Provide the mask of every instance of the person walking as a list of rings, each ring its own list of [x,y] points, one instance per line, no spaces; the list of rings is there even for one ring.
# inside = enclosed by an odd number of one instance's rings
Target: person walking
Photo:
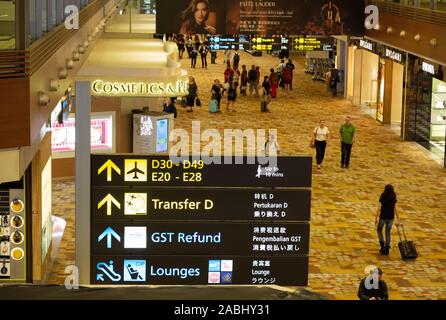
[[[283,58],[277,67],[276,70],[278,74],[279,78],[279,85],[282,89],[285,88],[283,78],[283,73],[285,66],[286,68],[285,60],[284,62]]]
[[[390,250],[391,240],[391,233],[392,225],[396,216],[396,224],[400,226],[400,220],[397,209],[397,198],[396,194],[392,185],[389,184],[385,186],[384,192],[381,195],[379,200],[380,204],[379,208],[378,208],[375,220],[375,225],[377,228],[378,237],[380,245],[380,250],[378,251],[384,255],[388,255]],[[383,235],[383,229],[385,225],[385,242]]]
[[[283,71],[283,81],[285,88],[286,92],[286,96],[288,96],[288,92],[291,84],[292,82],[292,71],[290,67],[291,66],[286,65]]]
[[[226,109],[227,111],[236,112],[235,107],[235,105],[237,97],[237,87],[232,79],[231,79],[225,84],[225,88],[227,92],[227,107]]]
[[[255,92],[255,97],[259,97],[259,87],[258,89],[259,83],[257,77],[256,66],[252,64],[251,69],[248,73],[249,91],[249,92],[252,97],[253,93],[253,88]]]
[[[332,92],[332,96],[335,97],[337,96],[337,87],[340,80],[338,70],[333,68],[330,72],[330,88]]]
[[[230,64],[228,64],[226,70],[224,72],[224,80],[226,84],[227,82],[228,84],[229,80],[233,79],[234,75],[234,70],[232,69]]]
[[[180,34],[177,41],[178,51],[179,49],[179,59],[182,59],[185,49],[185,43],[184,36]]]
[[[351,153],[355,138],[355,133],[356,129],[351,123],[351,117],[347,116],[344,124],[340,128],[339,134],[341,142],[341,168],[349,168],[350,164]]]
[[[295,65],[293,63],[292,59],[289,59],[287,65],[286,63],[286,67],[289,67],[291,70],[291,78],[290,85],[289,89],[292,90],[293,90],[293,85],[294,75]]]
[[[234,84],[236,87],[237,88],[239,87],[240,83],[241,74],[238,68],[239,67],[234,66],[233,69],[233,78]]]
[[[389,300],[388,288],[386,282],[382,279],[383,271],[379,268],[375,268],[370,271],[370,275],[362,279],[359,286],[357,295],[360,300]]]
[[[233,66],[234,68],[238,68],[239,67],[240,59],[240,55],[237,49],[236,49],[233,54],[232,60],[233,62]]]
[[[268,107],[271,101],[271,87],[268,76],[265,76],[262,85],[263,90],[263,94],[261,102],[261,112],[270,112],[269,108]]]
[[[231,50],[227,49],[225,51],[225,59],[224,63],[227,65],[230,65],[231,63]]]
[[[241,80],[240,94],[244,96],[246,96],[247,92],[248,80],[248,72],[246,68],[246,65],[242,65]]]
[[[217,51],[213,45],[212,44],[210,48],[211,58],[211,64],[216,64],[217,56]]]
[[[221,105],[222,93],[222,86],[219,80],[217,79],[215,79],[214,83],[211,90],[212,94],[212,96],[211,100],[214,99],[217,101],[218,110],[220,110]]]
[[[190,58],[191,56],[191,68],[195,68],[196,66],[197,59],[198,53],[198,51],[195,46],[192,46],[191,49]]]
[[[312,145],[315,147],[316,151],[316,157],[317,165],[318,169],[321,169],[324,158],[329,136],[329,130],[327,126],[326,128],[325,121],[326,120],[320,120],[319,125],[314,129],[313,134],[313,141]]]
[[[266,136],[266,141],[264,147],[264,155],[267,156],[277,156],[280,152],[280,147],[277,141],[277,140],[273,134]]]
[[[279,80],[276,72],[271,68],[270,70],[269,83],[271,87],[271,98],[275,99],[277,96],[277,91]]]
[[[198,51],[201,57],[202,67],[203,68],[207,68],[207,63],[208,47],[203,43],[202,42],[198,50]]]
[[[187,111],[188,112],[193,112],[193,108],[195,104],[196,98],[198,98],[198,87],[193,76],[189,76],[189,93],[187,97],[186,95]]]

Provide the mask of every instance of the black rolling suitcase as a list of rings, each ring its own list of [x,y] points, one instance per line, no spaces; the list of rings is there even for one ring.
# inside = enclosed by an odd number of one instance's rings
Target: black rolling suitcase
[[[397,226],[398,233],[399,235],[400,241],[398,244],[399,249],[403,260],[413,260],[417,258],[418,256],[417,252],[416,247],[413,241],[407,241],[406,235],[404,229],[404,228],[401,224],[401,228],[403,232],[404,238],[404,242],[401,238],[400,229],[399,231],[399,226]]]

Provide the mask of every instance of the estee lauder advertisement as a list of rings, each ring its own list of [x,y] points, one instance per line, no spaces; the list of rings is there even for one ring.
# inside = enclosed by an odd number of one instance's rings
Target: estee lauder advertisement
[[[364,32],[364,10],[365,4],[363,0],[237,0],[182,0],[174,2],[170,1],[160,2],[157,14],[157,33],[209,34],[245,34],[268,35],[348,35],[362,36]]]
[[[268,35],[360,35],[364,34],[364,1],[360,0],[336,0],[332,1],[322,0],[252,0],[248,1],[232,0],[227,0],[227,32],[230,33]],[[238,26],[234,24],[236,12],[239,13]]]

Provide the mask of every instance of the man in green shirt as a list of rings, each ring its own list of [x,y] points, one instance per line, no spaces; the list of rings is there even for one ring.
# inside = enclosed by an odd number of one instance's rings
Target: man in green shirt
[[[343,124],[340,128],[339,135],[340,133],[341,147],[341,167],[344,168],[349,168],[350,162],[350,158],[351,154],[352,146],[354,142],[355,131],[355,127],[351,124],[351,119],[348,115],[345,120],[345,124]]]

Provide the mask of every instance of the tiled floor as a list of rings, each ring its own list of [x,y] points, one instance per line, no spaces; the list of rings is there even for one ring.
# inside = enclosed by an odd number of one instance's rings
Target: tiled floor
[[[277,129],[282,155],[292,155],[313,152],[309,147],[310,133],[320,119],[325,119],[333,134],[328,147],[324,168],[319,172],[315,168],[312,207],[310,263],[310,289],[336,299],[356,299],[357,287],[366,267],[371,264],[380,266],[389,287],[391,299],[446,299],[446,172],[421,148],[412,142],[404,142],[389,129],[385,128],[357,108],[341,98],[330,98],[323,83],[312,81],[310,76],[303,73],[304,60],[299,57],[295,80],[296,86],[287,99],[281,91],[277,100],[271,103],[270,114],[260,114],[258,101],[251,97],[243,97],[238,100],[236,113],[209,114],[207,107],[208,93],[214,78],[223,79],[224,67],[221,54],[216,65],[210,65],[208,71],[200,68],[190,70],[188,61],[183,60],[191,75],[196,77],[204,107],[190,114],[181,109],[176,128],[191,129],[191,120],[200,120],[202,129],[211,128],[254,128]],[[374,220],[380,194],[387,183],[393,183],[398,194],[401,218],[407,229],[408,235],[417,245],[420,257],[414,262],[403,262],[398,251],[396,229],[392,230],[393,242],[390,257],[379,256]],[[67,226],[50,283],[64,283],[64,267],[74,262],[73,208],[74,204],[73,180],[56,181],[54,188],[54,213],[67,219]],[[357,130],[357,142],[354,147],[351,167],[348,171],[339,167],[340,150],[336,132],[345,115],[351,115]],[[255,58],[242,54],[241,63],[249,66],[254,63],[261,66],[262,74],[279,61],[271,57]]]

